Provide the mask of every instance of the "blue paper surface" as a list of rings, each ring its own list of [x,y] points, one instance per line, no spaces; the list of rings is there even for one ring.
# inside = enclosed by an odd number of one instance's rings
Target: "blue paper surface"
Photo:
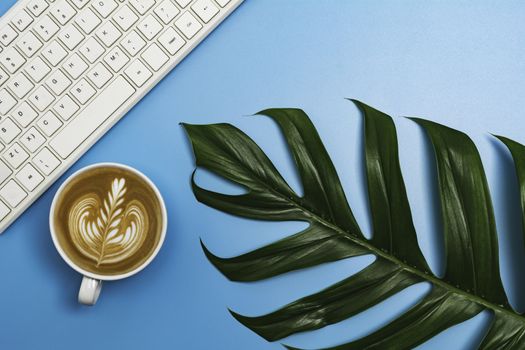
[[[191,150],[179,122],[200,123],[230,122],[242,128],[262,146],[295,189],[301,190],[278,130],[266,117],[246,117],[267,107],[300,107],[313,119],[336,165],[356,217],[365,231],[370,232],[361,154],[361,120],[355,107],[343,98],[357,98],[394,116],[421,116],[468,132],[478,145],[486,170],[495,206],[500,239],[502,275],[513,306],[525,312],[524,284],[525,262],[519,205],[513,167],[506,152],[487,132],[505,135],[524,143],[525,79],[525,3],[518,1],[438,1],[248,0],[67,172],[99,161],[121,162],[138,168],[154,180],[165,197],[170,217],[166,243],[153,264],[132,278],[105,284],[97,306],[90,308],[77,305],[76,298],[81,276],[67,266],[54,249],[48,230],[48,213],[53,195],[64,177],[53,186],[0,237],[0,349],[281,349],[280,343],[268,343],[235,321],[229,314],[226,307],[247,315],[262,314],[324,287],[358,271],[372,261],[371,257],[355,258],[251,284],[230,283],[207,262],[200,248],[199,237],[217,254],[230,257],[292,233],[305,225],[298,223],[262,223],[231,217],[197,203],[190,190],[189,178],[194,166]],[[420,243],[434,270],[443,273],[443,253],[431,151],[420,128],[404,118],[396,118],[400,141],[400,156]],[[282,342],[300,347],[313,348],[339,344],[371,332],[414,304],[430,287],[420,284],[351,319],[311,333],[292,336]],[[472,349],[481,340],[491,316],[486,312],[433,338],[419,349]],[[198,182],[218,190],[238,191],[200,171]],[[5,13],[15,0],[0,1],[0,12]]]

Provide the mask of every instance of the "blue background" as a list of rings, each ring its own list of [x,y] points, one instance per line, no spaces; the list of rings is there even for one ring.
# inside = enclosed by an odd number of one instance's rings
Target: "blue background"
[[[504,285],[515,308],[525,312],[524,288],[525,262],[515,178],[509,156],[487,132],[499,133],[524,142],[525,80],[525,3],[518,1],[423,1],[249,0],[214,32],[67,173],[94,162],[115,161],[137,167],[152,178],[165,196],[169,214],[169,228],[165,245],[155,261],[140,274],[125,280],[105,284],[99,303],[92,308],[77,305],[76,296],[81,277],[67,266],[54,250],[48,230],[48,210],[60,180],[0,237],[0,349],[111,349],[281,349],[279,343],[268,343],[236,322],[227,312],[227,307],[248,315],[258,315],[325,287],[363,268],[373,260],[369,257],[351,259],[251,284],[230,283],[206,261],[199,245],[200,236],[214,253],[225,256],[236,255],[297,231],[303,225],[296,223],[264,223],[234,218],[196,203],[188,186],[194,160],[179,122],[201,123],[230,122],[244,130],[260,144],[295,188],[301,189],[277,129],[268,119],[245,117],[266,107],[301,107],[311,116],[336,164],[353,210],[364,231],[370,231],[361,157],[361,120],[355,107],[344,97],[358,98],[394,116],[417,115],[467,131],[479,146],[493,196],[500,238],[501,263]],[[443,249],[430,149],[420,129],[406,119],[396,118],[400,141],[401,161],[422,249],[437,273],[443,272]],[[283,341],[288,344],[310,348],[340,344],[371,332],[414,304],[430,288],[423,284],[408,288],[389,300],[348,320],[308,334],[295,335]],[[470,349],[480,342],[491,316],[484,313],[427,341],[420,349]],[[198,181],[204,186],[233,193],[239,191],[200,171]],[[0,11],[5,12],[16,0],[1,0]]]

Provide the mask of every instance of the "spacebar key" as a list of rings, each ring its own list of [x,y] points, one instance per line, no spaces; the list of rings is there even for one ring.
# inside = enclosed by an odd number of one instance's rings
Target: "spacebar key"
[[[119,76],[75,118],[70,123],[63,128],[55,138],[51,140],[49,144],[62,158],[66,158],[83,142],[95,131],[125,102],[132,96],[135,90],[122,76]]]

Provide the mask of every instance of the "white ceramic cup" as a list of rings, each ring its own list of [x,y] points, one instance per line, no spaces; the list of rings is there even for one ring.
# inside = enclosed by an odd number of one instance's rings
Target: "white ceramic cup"
[[[165,204],[161,194],[155,185],[147,176],[135,169],[123,164],[115,163],[97,163],[83,168],[70,175],[59,188],[55,195],[51,206],[49,219],[51,235],[54,244],[57,250],[65,262],[76,271],[83,275],[78,297],[78,302],[87,305],[94,305],[100,294],[103,281],[117,280],[129,277],[137,273],[146,267],[155,258],[163,243],[165,238],[167,227],[167,214]],[[140,177],[154,192],[160,204],[162,221],[160,238],[153,252],[147,260],[139,266],[133,270],[119,275],[103,275],[90,272],[83,269],[74,263],[66,254],[60,245],[54,229],[54,214],[58,199],[65,188],[73,179],[85,172],[94,168],[100,167],[114,167],[126,170]]]

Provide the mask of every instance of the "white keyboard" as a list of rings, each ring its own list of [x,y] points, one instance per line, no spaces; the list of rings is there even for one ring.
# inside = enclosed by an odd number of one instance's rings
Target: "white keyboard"
[[[63,173],[244,0],[21,0],[0,19],[0,233],[6,228]]]

